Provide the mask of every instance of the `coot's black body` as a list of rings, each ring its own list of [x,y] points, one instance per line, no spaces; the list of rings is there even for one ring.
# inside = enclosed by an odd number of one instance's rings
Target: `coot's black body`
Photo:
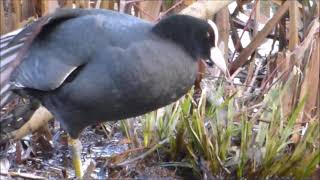
[[[118,120],[140,115],[164,106],[175,101],[187,92],[193,86],[197,73],[197,60],[202,59],[210,59],[210,48],[214,46],[215,39],[213,30],[207,22],[188,16],[177,15],[168,18],[155,25],[131,16],[107,10],[61,10],[50,18],[48,18],[24,54],[20,65],[18,65],[11,75],[11,88],[19,94],[23,94],[39,100],[46,108],[50,110],[63,127],[73,138],[77,138],[82,129],[91,124],[112,120]]]

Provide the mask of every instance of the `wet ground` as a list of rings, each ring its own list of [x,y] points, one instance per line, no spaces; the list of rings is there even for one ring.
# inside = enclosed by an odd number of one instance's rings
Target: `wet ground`
[[[159,154],[154,153],[148,157],[123,166],[117,166],[119,163],[143,154],[147,149],[135,145],[121,133],[119,122],[109,124],[109,132],[105,126],[94,126],[85,129],[80,138],[83,146],[82,157],[83,169],[85,173],[85,179],[122,179],[126,178],[145,179],[182,179],[175,175],[175,171],[158,166]],[[64,133],[57,128],[50,127],[51,131],[54,129],[52,139],[48,141],[46,136],[41,133],[41,135],[36,134],[27,136],[20,142],[10,145],[7,153],[7,157],[1,160],[1,174],[0,179],[74,179],[74,172],[72,167],[71,154],[67,144],[67,139]],[[9,173],[3,173],[6,169]]]

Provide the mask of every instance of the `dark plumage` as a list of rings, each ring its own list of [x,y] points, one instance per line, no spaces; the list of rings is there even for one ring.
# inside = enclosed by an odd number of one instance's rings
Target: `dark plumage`
[[[197,75],[198,68],[197,61],[209,59],[213,56],[211,48],[215,48],[217,39],[214,28],[207,22],[193,17],[182,15],[175,15],[162,20],[155,25],[137,18],[127,15],[105,10],[61,10],[52,15],[41,19],[20,33],[12,40],[11,45],[18,43],[25,37],[29,37],[15,61],[11,62],[13,71],[8,71],[10,75],[10,89],[20,95],[26,96],[37,100],[50,111],[72,138],[78,138],[82,129],[91,124],[112,120],[118,120],[140,115],[164,106],[175,101],[187,92],[193,85]]]

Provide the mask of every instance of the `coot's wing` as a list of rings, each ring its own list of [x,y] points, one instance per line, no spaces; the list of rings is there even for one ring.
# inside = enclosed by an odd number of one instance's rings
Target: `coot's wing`
[[[44,91],[49,91],[57,88],[66,80],[69,75],[79,67],[85,64],[87,60],[74,55],[78,52],[63,52],[51,51],[50,46],[46,45],[51,43],[46,41],[43,37],[52,36],[55,36],[50,34],[54,33],[57,26],[71,19],[86,15],[103,13],[98,11],[93,11],[66,9],[60,9],[53,14],[41,18],[37,21],[26,28],[17,35],[15,37],[7,46],[14,46],[23,39],[26,41],[20,51],[18,55],[2,75],[2,81],[6,81],[10,78],[12,82],[13,88],[29,88]],[[64,49],[63,44],[60,43],[58,48]],[[81,29],[75,29],[75,31],[81,31]]]
[[[1,89],[0,94],[1,104],[1,108],[9,102],[11,101],[13,96],[10,90],[14,87],[9,82],[11,75],[15,70],[19,66],[23,60],[31,45],[37,36],[42,33],[47,33],[43,31],[47,27],[49,28],[59,22],[65,21],[65,20],[77,17],[83,15],[82,11],[60,10],[55,13],[51,15],[40,18],[39,20],[29,25],[18,33],[8,37],[5,39],[1,39],[1,48],[0,79],[0,85]]]
[[[50,91],[59,87],[70,75],[73,72],[81,67],[85,66],[99,47],[114,46],[123,48],[136,40],[142,40],[145,31],[150,29],[150,24],[131,16],[112,12],[112,11],[95,10],[63,9],[49,16],[42,18],[34,24],[29,27],[16,36],[18,40],[27,36],[30,44],[24,45],[25,51],[21,52],[14,64],[18,64],[11,76],[11,80],[15,88],[29,88],[44,91]],[[11,44],[16,44],[14,39]],[[125,38],[130,34],[130,38]]]
[[[41,18],[37,21],[31,24],[24,29],[20,32],[6,45],[6,49],[17,46],[18,45],[23,43],[20,42],[24,42],[22,46],[23,47],[19,47],[19,51],[17,55],[14,59],[10,59],[10,62],[6,62],[6,64],[1,63],[1,87],[4,87],[9,79],[11,74],[18,65],[20,64],[31,45],[32,43],[39,34],[44,33],[44,29],[46,29],[56,25],[56,23],[58,23],[64,21],[68,19],[75,18],[83,14],[81,11],[62,10],[58,10],[56,13]]]

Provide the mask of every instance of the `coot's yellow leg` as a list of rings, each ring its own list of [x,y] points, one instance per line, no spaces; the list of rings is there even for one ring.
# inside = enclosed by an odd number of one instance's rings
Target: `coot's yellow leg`
[[[69,140],[69,144],[71,145],[72,156],[73,164],[75,170],[75,174],[77,178],[82,179],[83,174],[82,170],[81,155],[82,146],[80,140],[78,139],[74,139],[70,138]]]

